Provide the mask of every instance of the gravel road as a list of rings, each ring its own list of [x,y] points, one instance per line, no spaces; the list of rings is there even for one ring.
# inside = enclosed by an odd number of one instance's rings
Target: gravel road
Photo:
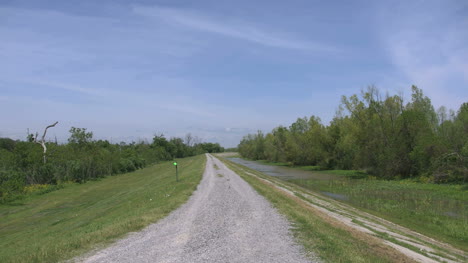
[[[208,154],[206,168],[202,181],[188,202],[159,222],[149,226],[140,232],[131,234],[108,248],[76,260],[82,262],[310,262],[293,239],[289,230],[291,224],[282,216],[261,196],[236,174],[227,168],[224,164],[214,157]]]

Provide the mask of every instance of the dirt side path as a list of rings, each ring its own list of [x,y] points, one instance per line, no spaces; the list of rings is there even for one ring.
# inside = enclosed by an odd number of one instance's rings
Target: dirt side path
[[[107,248],[90,255],[74,260],[81,262],[310,262],[303,254],[300,247],[294,242],[289,230],[290,225],[285,218],[281,215],[261,196],[236,174],[230,170],[216,158],[207,154],[207,162],[202,181],[188,202],[159,222],[149,226],[140,232],[134,233]]]

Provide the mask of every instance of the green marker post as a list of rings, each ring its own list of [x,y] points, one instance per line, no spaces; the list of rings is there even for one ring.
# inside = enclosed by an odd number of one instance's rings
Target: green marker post
[[[176,171],[176,180],[178,183],[178,168],[177,163],[175,160],[173,163],[174,167],[175,165]]]

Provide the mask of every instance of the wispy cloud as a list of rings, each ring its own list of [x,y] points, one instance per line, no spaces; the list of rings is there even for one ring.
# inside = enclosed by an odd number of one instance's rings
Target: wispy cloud
[[[255,25],[251,24],[223,20],[211,18],[208,16],[193,11],[152,6],[154,7],[135,6],[133,9],[134,13],[143,16],[156,18],[171,24],[175,24],[203,32],[211,33],[247,41],[265,46],[279,48],[318,52],[338,52],[337,48],[330,45],[298,39],[294,38],[290,36],[269,30],[263,29]]]
[[[35,84],[48,87],[56,88],[60,89],[79,93],[90,96],[103,98],[102,97],[108,96],[112,93],[108,90],[96,89],[89,88],[85,88],[79,85],[73,84],[56,82],[52,81],[36,80],[32,81],[30,81],[31,84]]]
[[[455,2],[445,3],[441,6],[435,2],[417,2],[405,3],[397,6],[398,12],[389,7],[380,13],[382,21],[379,28],[384,45],[391,61],[399,71],[403,73],[411,83],[417,85],[428,93],[436,106],[446,105],[451,108],[456,108],[462,103],[468,101],[468,54],[468,32],[468,17],[456,12],[464,7]],[[420,10],[416,14],[410,10]]]
[[[127,101],[135,103],[140,107],[157,108],[169,111],[175,113],[189,114],[191,116],[210,118],[216,116],[216,114],[206,109],[209,105],[196,106],[193,100],[189,97],[182,95],[171,93],[166,93],[159,91],[126,90],[119,90],[104,88],[86,87],[73,83],[68,83],[52,81],[33,80],[35,81],[28,81],[32,84],[40,85],[45,87],[69,91],[86,96],[91,99],[101,101],[102,104],[107,101],[122,102]]]

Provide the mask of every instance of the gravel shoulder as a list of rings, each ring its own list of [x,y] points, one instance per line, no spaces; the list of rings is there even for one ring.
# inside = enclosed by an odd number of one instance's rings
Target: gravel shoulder
[[[104,249],[74,260],[76,262],[311,262],[305,255],[300,246],[295,243],[291,235],[289,222],[272,207],[270,203],[257,193],[248,184],[216,158],[211,155],[207,154],[207,162],[202,181],[188,202],[159,222],[151,225],[140,232],[134,233]]]

